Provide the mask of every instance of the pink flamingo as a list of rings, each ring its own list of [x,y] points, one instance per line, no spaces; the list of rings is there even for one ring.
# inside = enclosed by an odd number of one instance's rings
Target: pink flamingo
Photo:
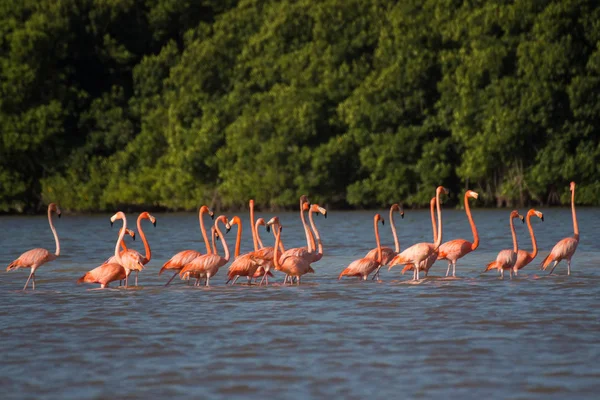
[[[410,263],[415,265],[415,272],[412,280],[419,280],[419,270],[424,269],[426,260],[435,254],[437,258],[437,252],[442,240],[442,226],[440,202],[439,195],[443,192],[447,194],[448,190],[440,185],[436,190],[436,203],[438,222],[438,236],[435,243],[418,243],[408,248],[396,256],[391,262],[389,268],[390,269],[395,265],[406,264]]]
[[[145,254],[143,257],[138,251],[131,249],[127,249],[126,252],[131,255],[127,257],[134,257],[138,259],[142,265],[146,265],[151,259],[151,250],[148,242],[142,229],[141,222],[144,218],[148,220],[156,227],[156,218],[151,215],[147,212],[141,212],[137,219],[137,229],[142,240],[145,250]],[[112,256],[104,263],[113,263],[117,262],[116,258]],[[140,270],[136,269],[135,287],[138,285],[138,274]],[[127,275],[128,277],[130,275],[131,271],[126,269]]]
[[[518,270],[523,268],[530,263],[531,263],[538,253],[537,243],[535,238],[533,229],[531,223],[531,217],[534,215],[541,219],[542,223],[545,220],[542,213],[533,209],[530,209],[527,214],[526,217],[527,226],[530,233],[533,249],[531,254],[524,250],[519,249],[517,255],[517,260],[513,268],[514,276],[518,275]]]
[[[230,222],[230,226],[237,225],[238,227],[234,256],[234,261],[230,266],[228,272],[228,279],[226,284],[231,281],[233,286],[239,277],[243,276],[247,277],[249,284],[259,266],[259,262],[263,261],[256,258],[256,252],[250,252],[240,256],[240,248],[242,232],[242,224],[241,220],[238,216],[234,216]],[[258,248],[258,242],[255,235],[254,238],[254,243]]]
[[[168,281],[165,286],[168,286],[174,278],[178,275],[182,268],[194,259],[202,255],[200,252],[193,250],[185,250],[179,252],[172,257],[163,265],[158,274],[161,275],[164,271],[169,270],[175,271],[174,275]],[[214,214],[205,204],[199,208],[199,222],[201,231],[206,247],[206,254],[211,254],[211,251],[206,231],[203,220],[203,215],[207,213],[210,215],[211,219],[214,219]]]
[[[322,258],[323,254],[323,248],[321,239],[320,235],[313,218],[313,213],[317,212],[322,214],[327,219],[327,210],[317,204],[311,204],[309,211],[309,220],[312,231],[310,233],[311,244],[313,251],[312,255],[311,262],[317,262]],[[316,237],[316,243],[314,242]]]
[[[288,249],[284,253],[279,256],[281,257],[280,264],[284,261],[287,256],[293,256],[306,257],[307,259],[312,258],[312,254],[314,250],[312,247],[311,234],[310,230],[304,216],[304,211],[310,211],[310,204],[306,195],[302,195],[300,198],[300,216],[303,227],[305,231],[307,246]]]
[[[382,266],[387,265],[396,255],[400,253],[400,246],[393,216],[393,211],[399,211],[401,218],[404,218],[404,212],[397,203],[391,206],[389,212],[390,225],[392,232],[394,240],[395,246],[395,251],[389,247],[381,247],[382,255],[382,259],[380,264],[374,274],[372,279],[379,279],[379,272]],[[365,258],[370,258],[376,260],[378,256],[378,248],[374,248],[368,252]]]
[[[268,229],[265,220],[262,218],[257,218],[255,225],[255,230],[258,247],[256,251],[260,251],[257,254],[259,258],[261,258],[266,261],[264,264],[259,266],[253,277],[255,279],[261,278],[260,285],[264,280],[266,285],[268,285],[268,278],[274,276],[270,269],[274,268],[273,259],[274,247],[264,247],[263,243],[259,236],[258,229],[259,226],[264,226]],[[285,250],[281,241],[280,244],[280,249],[283,253]],[[273,231],[273,235],[275,236],[275,231]],[[262,253],[260,252],[262,249]]]
[[[220,267],[224,265],[229,261],[230,255],[226,241],[218,226],[218,222],[224,223],[228,232],[230,228],[230,225],[226,216],[222,215],[215,220],[214,226],[221,241],[224,249],[224,257],[214,254],[208,254],[197,257],[183,267],[180,272],[180,277],[182,277],[188,273],[192,274],[197,273],[201,277],[206,277],[206,286],[210,286],[210,278],[215,275]],[[197,279],[196,285],[199,285],[199,279]]]
[[[314,271],[310,265],[310,262],[307,258],[298,256],[291,255],[285,258],[283,262],[280,261],[279,252],[280,237],[282,226],[271,219],[266,225],[271,225],[275,224],[276,241],[274,247],[274,265],[276,269],[282,271],[291,277],[297,277],[297,284],[300,285],[301,281],[301,277],[307,273],[314,273]]]
[[[36,248],[29,250],[22,254],[15,260],[8,265],[6,270],[9,271],[21,268],[32,268],[23,290],[25,291],[31,278],[32,280],[32,287],[35,291],[35,272],[37,268],[46,263],[55,260],[60,254],[60,245],[56,230],[52,222],[51,213],[55,212],[60,219],[61,211],[55,203],[50,203],[48,206],[47,212],[49,224],[55,240],[56,249],[54,255],[44,248]]]
[[[496,260],[488,264],[485,271],[488,271],[492,269],[496,269],[500,271],[502,278],[504,278],[504,270],[507,269],[510,271],[510,276],[512,280],[512,270],[517,260],[518,247],[517,238],[513,222],[513,219],[518,218],[524,223],[524,217],[519,214],[517,210],[513,210],[510,215],[509,223],[512,235],[513,243],[513,249],[506,249],[499,252],[497,256]]]
[[[119,247],[120,243],[123,239],[127,228],[127,223],[125,214],[121,211],[119,211],[111,217],[111,227],[115,221],[120,219],[123,220],[123,226],[117,242],[115,248],[115,261],[124,268],[126,273],[125,282],[125,287],[128,287],[128,278],[130,271],[134,270],[138,271],[144,268],[141,255],[139,253],[130,251],[124,252],[122,256],[119,251]]]
[[[457,260],[463,257],[467,254],[477,249],[479,242],[478,232],[472,216],[468,199],[471,198],[477,199],[479,194],[471,190],[466,190],[464,197],[464,201],[465,209],[471,228],[474,239],[472,243],[462,239],[458,239],[452,240],[441,245],[438,252],[437,260],[448,260],[448,267],[446,276],[449,276],[450,268],[452,265],[452,276],[455,277],[456,264]]]
[[[568,237],[561,240],[555,245],[550,253],[542,262],[540,266],[544,271],[554,260],[554,264],[550,272],[550,276],[558,264],[561,260],[566,259],[568,268],[568,276],[571,272],[571,259],[577,248],[579,241],[579,232],[575,209],[575,182],[570,182],[571,198],[571,203],[574,232],[574,237]]]
[[[376,243],[377,257],[374,259],[370,257],[365,257],[354,261],[339,274],[338,281],[344,276],[358,276],[360,280],[361,278],[366,281],[369,274],[381,266],[383,258],[383,250],[380,243],[380,238],[378,228],[378,223],[380,220],[383,226],[384,221],[380,214],[376,214],[374,217],[374,228]]]
[[[430,201],[430,212],[432,225],[433,239],[434,244],[437,239],[437,225],[435,219],[435,213],[436,199],[434,196]],[[428,272],[431,267],[437,259],[437,253],[431,253],[429,257],[425,260],[424,267],[425,276],[428,277]],[[403,275],[408,271],[413,271],[414,275],[414,264],[406,264],[401,273]]]

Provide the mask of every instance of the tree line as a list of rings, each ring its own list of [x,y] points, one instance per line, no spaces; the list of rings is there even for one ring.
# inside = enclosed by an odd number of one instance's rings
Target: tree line
[[[52,200],[68,211],[98,211],[127,206],[187,210],[204,203],[223,208],[242,207],[252,196],[262,207],[281,208],[295,205],[300,194],[309,193],[312,201],[332,207],[378,207],[397,202],[417,206],[426,205],[438,183],[450,187],[457,203],[466,187],[480,191],[480,204],[489,206],[569,203],[568,181],[578,182],[578,204],[600,205],[600,4],[591,0],[518,0],[512,1],[390,0],[0,0],[0,212],[33,212]]]

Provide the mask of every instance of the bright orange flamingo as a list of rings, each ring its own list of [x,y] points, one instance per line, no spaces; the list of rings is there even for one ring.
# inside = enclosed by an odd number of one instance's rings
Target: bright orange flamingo
[[[240,248],[242,232],[242,224],[241,220],[238,216],[234,216],[230,222],[230,226],[237,225],[238,227],[234,256],[234,261],[230,266],[228,272],[228,279],[226,284],[231,281],[233,286],[239,277],[243,276],[247,277],[249,284],[259,265],[260,261],[256,257],[256,252],[250,252],[240,256]],[[253,242],[257,245],[256,235]]]
[[[202,255],[200,252],[193,250],[184,250],[176,254],[167,261],[162,267],[159,272],[160,276],[164,271],[169,270],[175,271],[174,275],[168,281],[165,286],[168,286],[174,278],[178,275],[182,268],[194,259]],[[205,204],[199,208],[199,220],[200,228],[206,247],[206,254],[211,254],[211,250],[203,220],[203,214],[209,214],[212,220],[214,217],[213,213]]]
[[[452,240],[441,245],[438,252],[437,260],[448,260],[448,267],[446,276],[449,276],[450,268],[452,265],[452,276],[455,277],[456,264],[457,260],[476,249],[479,244],[479,239],[478,232],[471,213],[468,199],[471,198],[478,199],[478,194],[471,190],[466,190],[464,197],[464,203],[465,209],[471,228],[474,239],[472,243],[462,239],[458,239]]]
[[[115,261],[124,268],[126,272],[125,283],[125,287],[128,287],[128,276],[132,270],[138,271],[144,268],[141,255],[139,253],[131,251],[124,252],[122,256],[119,251],[119,247],[120,243],[123,239],[127,228],[127,223],[125,214],[123,212],[119,211],[111,217],[111,227],[115,221],[120,219],[123,220],[123,226],[117,242],[115,248]]]
[[[571,272],[571,259],[577,248],[579,241],[579,232],[575,209],[575,182],[570,182],[572,215],[574,231],[574,237],[568,237],[561,240],[555,245],[549,255],[541,262],[541,269],[546,270],[549,265],[554,261],[554,264],[550,272],[550,276],[558,264],[561,260],[566,259],[568,268],[568,276]]]
[[[442,225],[440,201],[439,197],[442,192],[447,194],[448,190],[440,185],[436,190],[436,203],[438,222],[438,233],[436,243],[418,243],[408,248],[396,256],[391,262],[389,268],[390,270],[394,265],[409,264],[415,264],[415,272],[412,280],[419,280],[419,270],[424,269],[427,258],[432,257],[434,253],[436,256],[442,239]]]
[[[44,248],[36,248],[29,250],[22,254],[15,260],[8,265],[6,270],[9,271],[21,268],[31,268],[31,273],[30,273],[23,290],[26,290],[30,280],[32,280],[32,287],[35,291],[35,272],[37,268],[46,263],[55,260],[60,254],[60,245],[56,230],[52,221],[51,213],[55,212],[60,219],[61,211],[55,203],[50,203],[48,206],[47,212],[49,224],[55,240],[56,249],[54,255]]]
[[[529,253],[523,249],[519,249],[517,255],[517,260],[513,268],[514,275],[518,275],[518,270],[523,268],[530,263],[531,263],[538,253],[537,243],[535,238],[533,229],[531,223],[531,217],[534,215],[541,219],[542,223],[545,220],[542,213],[533,209],[530,209],[527,214],[526,217],[527,226],[530,233],[533,248],[532,253]]]
[[[430,213],[432,225],[433,239],[434,244],[437,240],[437,225],[435,219],[436,196],[430,200]],[[437,253],[431,253],[429,257],[425,260],[423,269],[425,273],[425,276],[428,276],[428,272],[431,267],[437,259]],[[403,275],[408,271],[413,271],[414,275],[414,264],[406,264],[401,273]]]
[[[211,237],[212,253],[210,254],[218,255],[218,250],[216,246],[216,241],[218,237],[216,230],[214,226],[211,226],[210,231],[211,229]],[[189,272],[184,275],[183,280],[187,280],[188,284],[189,287],[190,283],[191,278],[192,279],[196,279],[197,282],[199,282],[201,278],[201,274],[199,273],[189,273]]]
[[[310,262],[307,258],[293,255],[286,257],[284,261],[280,262],[279,252],[280,236],[283,227],[272,219],[266,224],[271,225],[275,224],[274,229],[275,229],[276,241],[274,247],[274,262],[275,268],[287,274],[288,276],[297,278],[297,284],[300,285],[302,276],[308,273],[314,273],[314,271],[310,265]]]
[[[387,265],[396,255],[400,253],[400,246],[393,216],[393,211],[399,211],[401,218],[404,218],[404,212],[398,204],[393,204],[390,208],[389,215],[390,225],[392,232],[394,240],[395,246],[395,251],[389,247],[381,247],[382,253],[382,257],[381,264],[377,268],[374,274],[372,279],[379,279],[379,272],[382,266]],[[378,249],[374,248],[368,252],[365,258],[370,258],[374,260],[378,258]]]
[[[149,220],[156,227],[156,218],[151,215],[147,212],[141,212],[137,219],[137,229],[142,240],[145,250],[145,254],[143,257],[138,251],[131,249],[127,249],[126,251],[131,254],[131,257],[137,257],[140,261],[142,265],[146,265],[151,259],[151,250],[142,228],[141,223],[142,220],[145,219]],[[107,260],[106,263],[113,263],[117,262],[116,258],[113,256]],[[138,276],[139,270],[136,269],[135,287],[138,285]],[[128,277],[131,272],[131,269],[127,271]]]
[[[383,251],[380,242],[380,238],[378,228],[378,223],[380,220],[383,226],[384,221],[380,214],[376,214],[374,217],[374,228],[376,243],[377,257],[374,259],[370,257],[365,257],[354,261],[339,274],[338,281],[344,276],[356,276],[360,279],[366,280],[369,274],[377,269],[381,265],[383,257]]]
[[[230,225],[226,216],[222,215],[215,220],[214,225],[218,236],[224,248],[224,257],[214,254],[208,254],[197,257],[183,267],[180,272],[180,277],[182,277],[188,273],[193,274],[197,274],[201,277],[206,277],[206,286],[210,286],[210,278],[215,275],[220,267],[224,265],[229,261],[230,255],[226,241],[217,224],[221,221],[226,227],[228,232],[230,228]],[[199,285],[199,280],[198,278],[195,285]]]
[[[513,249],[506,249],[499,252],[497,256],[496,260],[488,264],[485,271],[488,271],[493,269],[497,269],[504,279],[504,270],[507,269],[510,271],[510,276],[512,279],[512,270],[517,260],[518,247],[517,238],[513,222],[513,219],[518,218],[524,223],[524,217],[519,214],[517,210],[513,210],[510,215],[509,223],[512,235],[513,243]]]
[[[116,281],[120,281],[126,278],[126,271],[121,265],[116,262],[110,262],[112,263],[105,262],[103,264],[88,272],[77,281],[77,284],[84,283],[96,283],[100,284],[102,289],[109,287],[109,283]],[[121,234],[124,228],[120,228],[119,233],[120,244],[123,249],[120,253],[122,257],[127,250],[124,238]],[[135,232],[127,228],[126,227],[125,233],[130,235],[135,241]]]

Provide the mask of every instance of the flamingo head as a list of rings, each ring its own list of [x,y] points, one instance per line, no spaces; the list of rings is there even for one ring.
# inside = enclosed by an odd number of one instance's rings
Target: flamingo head
[[[135,231],[132,230],[128,228],[127,227],[125,231],[126,233],[126,234],[130,235],[135,242]],[[119,231],[119,236],[122,230],[122,227]]]
[[[121,211],[119,211],[113,215],[110,219],[111,223],[111,227],[115,221],[121,219],[125,219],[125,214]]]
[[[374,217],[375,224],[376,223],[380,221],[382,222],[382,225],[384,225],[384,220],[382,216],[380,214],[376,214]]]
[[[466,193],[467,197],[472,197],[470,198],[478,199],[478,193],[474,191],[470,190],[469,189]]]
[[[436,194],[439,193],[443,193],[447,195],[448,195],[450,191],[446,188],[442,186],[438,186],[436,190]]]
[[[317,204],[311,204],[310,209],[311,212],[318,212],[324,215],[325,218],[327,218],[327,210]]]
[[[209,206],[204,205],[200,207],[199,213],[201,214],[208,213],[212,220],[213,219],[214,221],[214,212],[207,207]]]
[[[570,183],[570,191],[574,191],[575,189],[576,184],[574,183],[576,182],[572,181]]]
[[[265,222],[264,218],[261,217],[256,220],[256,225],[259,226],[266,226],[266,222]]]
[[[231,224],[225,215],[220,215],[220,216],[216,218],[214,226],[216,227],[217,223],[220,221],[224,224],[225,224],[226,229],[226,233],[228,233],[229,232],[231,228]]]
[[[544,217],[542,213],[536,210],[535,210],[531,209],[533,210],[529,210],[534,212],[532,213],[535,214],[539,219],[540,217],[541,221],[544,221]]]
[[[54,203],[50,203],[48,206],[48,209],[51,213],[52,211],[56,213],[59,219],[61,216],[61,211],[58,206]]]
[[[390,208],[390,212],[397,211],[398,211],[402,219],[403,217],[404,219],[404,213],[403,209],[399,204],[395,203]]]
[[[141,219],[148,219],[154,225],[152,226],[156,226],[156,218],[147,212],[142,212],[139,217]]]
[[[279,217],[275,216],[274,215],[266,224],[268,230],[271,225],[281,225],[280,222]]]
[[[307,196],[305,195],[301,195],[300,200],[300,204],[302,211],[307,211],[309,206],[310,206],[310,203]],[[305,208],[305,203],[307,204]]]
[[[519,214],[517,210],[513,210],[510,215],[511,219],[518,218],[524,223],[524,218],[523,216]]]

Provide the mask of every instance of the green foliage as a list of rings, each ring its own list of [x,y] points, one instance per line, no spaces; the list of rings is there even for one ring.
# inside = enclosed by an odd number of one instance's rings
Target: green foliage
[[[251,196],[261,205],[274,208],[294,206],[300,194],[309,194],[312,201],[336,207],[386,206],[394,202],[426,206],[438,184],[451,188],[451,201],[458,202],[465,186],[482,192],[480,204],[567,203],[569,180],[578,182],[578,203],[600,205],[600,5],[590,0],[455,1],[323,0],[121,0],[0,0],[0,212],[36,210],[49,201],[58,201],[64,209],[90,211],[129,207],[192,209],[203,203],[226,207],[243,207]]]

